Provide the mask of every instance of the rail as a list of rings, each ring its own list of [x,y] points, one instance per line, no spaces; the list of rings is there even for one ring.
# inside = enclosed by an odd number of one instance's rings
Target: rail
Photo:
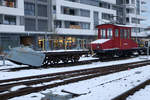
[[[150,62],[148,61],[139,61],[141,62],[137,62],[125,64],[114,65],[105,67],[94,68],[79,70],[77,70],[65,72],[56,73],[44,75],[34,76],[21,78],[19,79],[1,80],[0,83],[0,96],[1,100],[5,100],[19,96],[26,95],[30,94],[31,93],[37,92],[52,88],[77,82],[93,78],[118,72],[126,70],[128,70],[128,68],[132,69],[148,65],[150,65]],[[25,85],[27,86],[23,88],[15,91],[6,91],[9,90],[14,86],[18,86],[21,85]],[[39,84],[44,83],[45,81],[45,83],[50,82],[50,83],[46,85],[39,86],[36,84]],[[38,86],[34,87],[36,85]],[[33,87],[32,86],[33,84]]]
[[[3,63],[2,66],[5,66],[6,65],[5,60],[6,62],[6,55],[2,54],[1,53],[0,58],[2,58]]]
[[[127,91],[112,99],[113,100],[126,100],[128,96],[129,97],[131,95],[132,95],[137,91],[138,91],[143,88],[147,86],[148,85],[150,85],[150,80],[147,80],[142,83],[138,85],[133,88],[132,88]]]

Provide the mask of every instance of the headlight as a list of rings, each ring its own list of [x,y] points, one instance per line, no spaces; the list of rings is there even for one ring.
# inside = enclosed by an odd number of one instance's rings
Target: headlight
[[[99,47],[101,46],[97,45],[97,49],[101,48]]]

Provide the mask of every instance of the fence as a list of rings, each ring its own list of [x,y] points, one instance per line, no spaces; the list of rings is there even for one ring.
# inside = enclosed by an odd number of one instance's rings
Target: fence
[[[57,50],[62,49],[66,50],[73,49],[90,49],[90,44],[92,40],[81,39],[73,40],[59,39],[49,39],[45,40],[47,39],[41,39],[43,40],[39,40],[38,45],[41,50]]]

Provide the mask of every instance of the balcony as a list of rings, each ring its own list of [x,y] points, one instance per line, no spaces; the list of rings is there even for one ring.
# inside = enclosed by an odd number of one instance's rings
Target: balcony
[[[135,4],[125,4],[126,6],[126,8],[133,8],[134,9],[136,7]]]
[[[16,0],[0,0],[0,6],[11,7],[12,8],[16,8]]]
[[[116,4],[116,0],[100,0],[106,2],[113,4]]]
[[[76,21],[81,22],[91,22],[92,20],[92,19],[88,17],[76,16],[63,14],[55,14],[54,16],[53,14],[53,19],[62,20]],[[59,17],[58,18],[58,16],[59,16]]]
[[[0,6],[0,12],[1,14],[10,15],[23,16],[24,16],[24,9],[14,8],[7,7],[3,6]]]
[[[141,0],[141,4],[146,4],[146,1],[145,0]]]
[[[142,15],[138,15],[129,13],[125,15],[127,16],[125,17],[131,17],[129,18],[133,17],[141,20],[145,20],[146,18],[146,17]]]
[[[58,28],[56,29],[57,33],[57,34],[70,35],[90,35],[94,36],[97,35],[96,31],[94,30],[80,29],[73,29],[67,28],[69,29],[65,28]]]
[[[8,25],[0,24],[0,32],[9,32],[14,33],[19,32],[17,33],[21,32],[24,32],[25,28],[24,30],[24,26],[16,25]]]
[[[143,12],[147,12],[147,8],[143,6],[142,5],[141,11]]]

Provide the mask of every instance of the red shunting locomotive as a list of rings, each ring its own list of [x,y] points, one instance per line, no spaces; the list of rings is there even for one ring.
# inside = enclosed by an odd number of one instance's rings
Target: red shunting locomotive
[[[98,31],[98,39],[92,42],[91,45],[92,49],[96,55],[101,58],[104,57],[124,56],[131,55],[135,53],[133,52],[139,52],[140,48],[139,48],[137,43],[131,39],[131,27],[119,26],[120,25],[107,24],[97,25]]]

